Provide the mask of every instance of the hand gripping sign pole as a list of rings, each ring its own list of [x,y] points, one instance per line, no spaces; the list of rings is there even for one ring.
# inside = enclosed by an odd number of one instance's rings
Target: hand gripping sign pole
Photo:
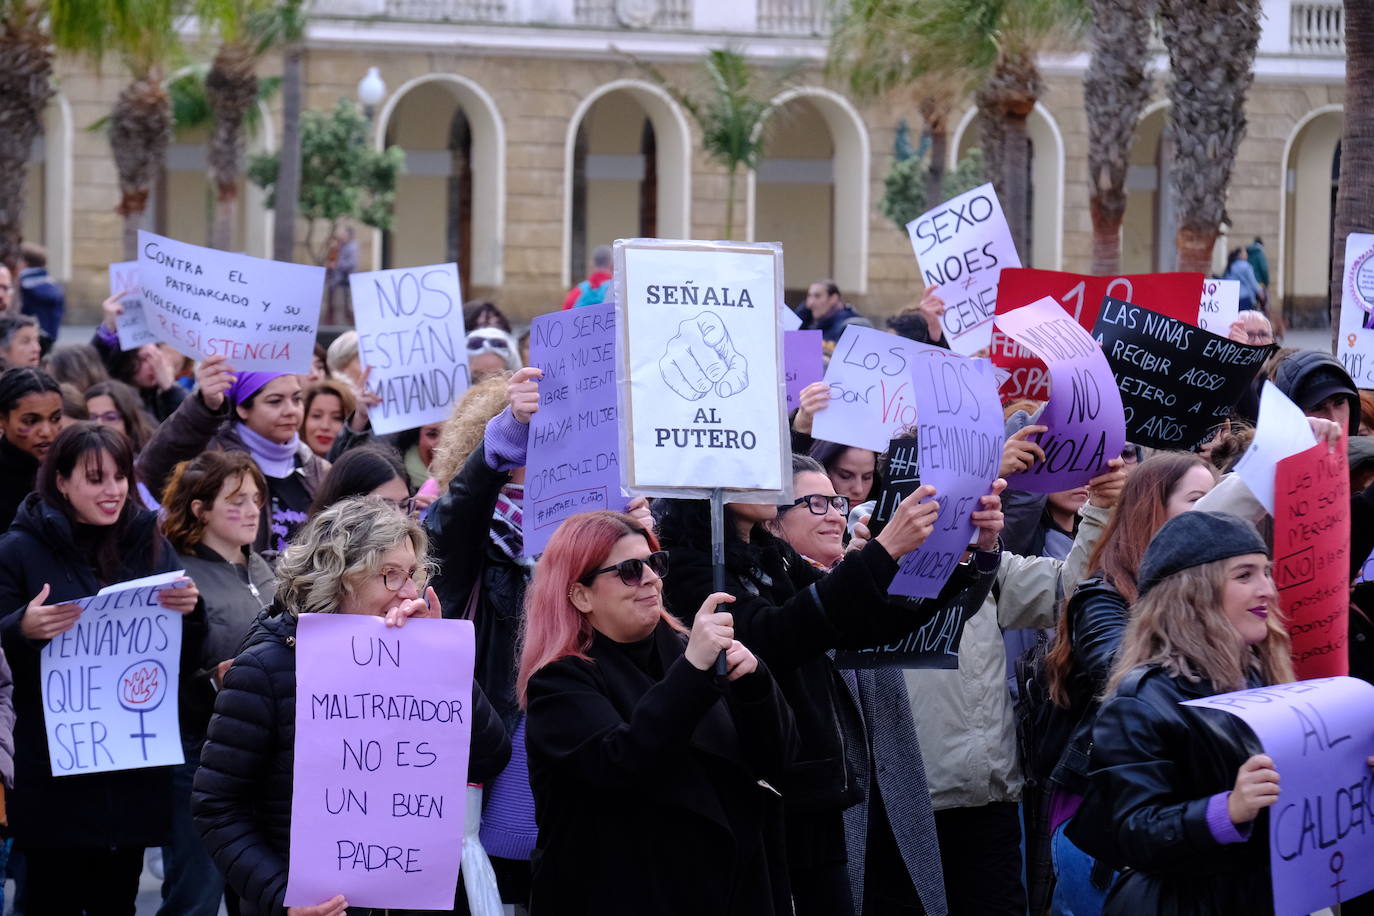
[[[792,495],[782,334],[778,316],[782,301],[782,252],[780,244],[636,239],[614,242],[617,345],[617,388],[620,423],[622,489],[629,495],[710,499],[715,589],[724,588],[724,502],[774,504],[790,502]]]

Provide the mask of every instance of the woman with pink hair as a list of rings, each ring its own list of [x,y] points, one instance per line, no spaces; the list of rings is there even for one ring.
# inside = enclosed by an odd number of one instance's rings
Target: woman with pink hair
[[[763,664],[733,636],[733,618],[719,607],[735,600],[722,592],[706,597],[689,631],[664,609],[661,591],[669,560],[654,536],[632,516],[604,511],[569,517],[549,541],[529,589],[517,690],[527,711],[526,738],[539,834],[535,855],[531,911],[546,914],[733,914],[759,916],[792,912],[781,842],[781,798],[773,787],[795,754],[794,717]],[[712,667],[724,651],[728,674],[718,679]],[[692,866],[711,850],[709,867]]]

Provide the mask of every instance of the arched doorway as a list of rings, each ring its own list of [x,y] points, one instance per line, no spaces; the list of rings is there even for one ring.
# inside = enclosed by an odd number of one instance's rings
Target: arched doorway
[[[1123,273],[1148,273],[1174,270],[1177,258],[1176,234],[1177,216],[1170,184],[1170,171],[1173,155],[1167,129],[1168,102],[1156,102],[1147,108],[1139,120],[1131,150],[1126,184],[1127,205],[1122,227],[1121,265]]]
[[[41,132],[31,146],[26,166],[27,171],[21,233],[24,240],[40,244],[47,250],[49,274],[62,282],[71,278],[71,254],[72,120],[71,111],[65,96],[59,93],[53,96],[44,113]]]
[[[1284,177],[1280,202],[1281,222],[1278,257],[1270,262],[1276,302],[1283,302],[1285,310],[1326,309],[1329,297],[1335,195],[1340,176],[1340,144],[1343,127],[1343,108],[1339,105],[1329,105],[1311,112],[1299,121],[1288,138],[1284,156]]]
[[[1026,235],[1028,251],[1019,253],[1025,266],[1054,270],[1062,269],[1063,206],[1065,157],[1062,134],[1056,120],[1047,108],[1037,103],[1027,120],[1027,186],[1028,190]],[[959,123],[950,146],[952,157],[947,167],[952,168],[978,144],[981,132],[978,128],[976,108],[969,108]]]
[[[865,124],[853,105],[842,96],[823,88],[807,87],[787,91],[773,99],[763,127],[765,139],[757,170],[747,176],[747,239],[780,242],[784,245],[785,297],[793,305],[804,299],[808,284],[824,277],[832,277],[845,295],[867,292],[870,146]]]
[[[473,81],[451,74],[434,74],[409,81],[387,100],[378,116],[378,147],[397,145],[406,153],[406,172],[398,178],[393,231],[382,234],[380,252],[381,268],[407,267],[457,261],[466,297],[473,287],[497,287],[502,282],[504,246],[505,136],[502,120],[490,95]]]
[[[565,153],[564,234],[562,280],[565,288],[585,276],[590,255],[595,246],[611,244],[615,239],[639,237],[690,238],[691,137],[684,113],[661,88],[636,80],[620,80],[601,86],[583,99],[569,122]]]

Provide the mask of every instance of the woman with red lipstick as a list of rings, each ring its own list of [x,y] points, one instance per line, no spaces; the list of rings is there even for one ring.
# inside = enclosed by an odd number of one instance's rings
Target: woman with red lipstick
[[[306,389],[303,399],[303,418],[301,428],[302,439],[315,455],[323,459],[327,459],[331,448],[342,430],[346,419],[354,410],[354,397],[345,385],[331,379],[320,379]]]
[[[156,515],[141,506],[131,488],[134,458],[127,438],[114,429],[83,421],[63,431],[54,441],[40,469],[36,492],[25,499],[9,531],[0,540],[0,643],[14,673],[16,791],[8,801],[9,830],[24,850],[28,861],[28,913],[133,912],[145,847],[161,845],[169,838],[171,819],[171,767],[158,767],[53,777],[44,718],[40,654],[49,641],[78,625],[83,611],[69,601],[96,594],[102,587],[180,568],[176,553],[158,531]],[[193,671],[204,629],[204,608],[192,579],[184,579],[159,594],[161,606],[183,615],[181,670]]]
[[[40,463],[59,433],[62,421],[62,399],[59,384],[42,370],[30,368],[15,368],[0,374],[0,449],[0,531],[9,526],[20,504],[33,490]]]
[[[1067,829],[1072,843],[1120,872],[1101,911],[1107,916],[1148,913],[1164,916],[1215,916],[1274,912],[1269,873],[1268,819],[1262,812],[1278,798],[1280,778],[1248,727],[1229,713],[1180,705],[1189,699],[1294,680],[1288,634],[1277,617],[1277,599],[1266,544],[1250,522],[1229,514],[1197,511],[1180,514],[1162,526],[1144,554],[1137,578],[1138,596],[1093,730],[1088,794]]]

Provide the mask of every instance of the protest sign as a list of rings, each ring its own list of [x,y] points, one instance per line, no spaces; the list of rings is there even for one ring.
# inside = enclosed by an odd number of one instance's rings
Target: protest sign
[[[1240,718],[1252,729],[1281,779],[1281,791],[1276,802],[1267,809],[1270,871],[1275,916],[1305,916],[1374,889],[1374,830],[1369,829],[1369,806],[1374,780],[1365,759],[1374,753],[1374,723],[1369,714],[1374,707],[1374,686],[1355,678],[1333,677],[1275,685],[1186,701],[1183,705],[1221,711]]]
[[[981,608],[994,582],[994,577],[981,577],[978,581],[961,591],[938,610],[933,618],[920,628],[900,638],[881,645],[858,650],[842,650],[835,653],[835,665],[840,668],[867,669],[888,667],[953,670],[959,667],[959,649],[965,625]]]
[[[1109,365],[1091,335],[1048,297],[997,317],[997,327],[1047,365],[1051,386],[1048,402],[1037,421],[1048,430],[1033,437],[1043,450],[1046,458],[1008,480],[1009,487],[1034,492],[1056,492],[1083,485],[1106,470],[1107,462],[1120,455],[1126,440],[1122,399]]]
[[[1125,411],[1127,440],[1140,446],[1189,451],[1212,427],[1226,418],[1271,351],[1271,346],[1252,346],[1215,335],[1182,321],[1110,296],[1104,300],[1093,334],[1102,347],[1118,383]]]
[[[1266,380],[1261,391],[1259,412],[1252,442],[1243,455],[1235,463],[1234,470],[1270,515],[1275,515],[1275,471],[1280,460],[1311,448],[1317,441],[1302,410],[1295,404],[1271,381]]]
[[[891,440],[885,453],[883,467],[883,483],[872,510],[867,526],[872,536],[876,536],[891,518],[897,507],[921,486],[919,463],[919,440],[914,437],[900,437]]]
[[[822,379],[824,372],[822,331],[817,330],[793,330],[784,332],[784,363],[786,387],[787,408],[790,412],[800,406],[800,393],[808,385]]]
[[[315,343],[324,277],[323,267],[285,263],[192,245],[140,230],[138,234],[138,268],[147,325],[160,338],[196,360],[222,354],[235,371],[309,372]]]
[[[949,357],[949,351],[925,346],[909,339],[868,328],[849,325],[845,329],[826,368],[824,380],[830,387],[830,403],[816,415],[812,425],[815,438],[882,453],[896,435],[916,423],[916,411],[911,382],[911,366],[919,359]]]
[[[918,417],[917,438],[920,483],[934,487],[940,510],[934,531],[920,547],[901,558],[898,572],[889,588],[890,594],[927,598],[937,596],[977,534],[971,520],[971,513],[980,509],[979,499],[987,494],[999,468],[1003,439],[1003,421],[990,362],[952,356],[917,360],[911,368]]]
[[[784,331],[796,331],[801,329],[802,320],[798,314],[784,304],[781,304],[779,308],[779,322]]]
[[[403,628],[390,628],[376,616],[316,613],[300,615],[296,638],[296,711],[287,906],[311,906],[343,893],[353,907],[448,910],[453,906],[464,830],[474,671],[474,631],[471,621],[411,618]]]
[[[1198,327],[1222,337],[1228,336],[1231,324],[1238,318],[1239,308],[1240,280],[1204,279],[1202,296],[1199,305],[1196,323]]]
[[[776,243],[699,242],[639,239],[615,241],[618,408],[621,422],[622,487],[630,494],[655,496],[704,496],[719,488],[737,502],[777,502],[791,493],[790,436],[786,421],[782,342],[777,305],[782,299],[782,250]]]
[[[158,338],[148,326],[143,306],[137,261],[109,264],[109,295],[124,293],[119,303],[123,311],[116,319],[116,330],[121,350],[135,349],[146,344],[158,342]]]
[[[530,363],[542,370],[539,410],[531,417],[525,488],[524,556],[537,557],[561,522],[574,513],[607,509],[622,511],[629,501],[621,495],[615,376],[615,304],[607,302],[535,317],[530,328]]]
[[[992,185],[985,184],[941,204],[908,223],[907,230],[926,285],[938,286],[937,293],[945,302],[945,310],[941,319],[946,340],[954,351],[967,355],[989,346],[998,293],[998,276],[1004,268],[1019,268],[1021,263],[1004,214]]]
[[[1374,388],[1374,234],[1351,233],[1347,236],[1339,317],[1339,334],[1337,342],[1337,354],[1358,388]]]
[[[1147,303],[1163,314],[1194,324],[1198,316],[1200,292],[1204,278],[1202,273],[1168,273],[1113,276],[1094,276],[1026,268],[1011,268],[1002,272],[998,284],[997,311],[1000,315],[1049,296],[1087,330],[1093,329],[1102,299],[1108,295],[1134,303]],[[1000,387],[1003,398],[1028,398],[1044,400],[1048,397],[1049,379],[1043,363],[999,330],[994,329],[991,352],[994,364],[1008,371],[1012,378]]]
[[[72,628],[50,640],[39,652],[45,726],[51,771],[55,777],[178,764],[184,761],[178,721],[178,695],[182,626],[181,615],[158,605],[158,594],[185,574],[181,570],[107,586],[94,596],[59,603],[80,605],[84,611]]]
[[[1345,439],[1333,450],[1325,442],[1278,461],[1274,480],[1275,502],[1273,544],[1274,578],[1292,641],[1294,668],[1299,679],[1349,674],[1348,653],[1350,591],[1348,585],[1350,565],[1350,483]]]
[[[469,379],[461,294],[456,263],[351,274],[350,286],[358,336],[360,365],[370,371],[367,386],[381,397],[381,403],[369,411],[373,433],[384,435],[446,420],[458,398],[467,390]]]

